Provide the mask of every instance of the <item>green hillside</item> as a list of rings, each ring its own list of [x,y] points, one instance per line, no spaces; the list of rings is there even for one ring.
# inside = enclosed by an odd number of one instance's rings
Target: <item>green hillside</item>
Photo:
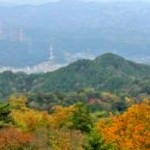
[[[0,75],[0,94],[1,98],[7,97],[9,95],[15,93],[26,93],[31,92],[29,93],[41,92],[45,93],[50,92],[66,92],[77,91],[86,88],[93,88],[100,91],[106,91],[118,93],[122,92],[134,96],[147,93],[150,94],[150,76],[149,78],[150,70],[150,66],[141,64],[137,64],[133,62],[126,60],[119,56],[115,55],[111,53],[107,53],[98,57],[94,60],[80,60],[69,65],[65,67],[51,73],[26,75],[27,74],[21,73],[16,74],[9,72],[5,72]]]
[[[98,57],[94,60],[93,61],[89,60],[80,60],[71,64],[64,68],[58,70],[52,73],[48,73],[40,77],[43,79],[43,83],[35,88],[34,90],[42,90],[43,92],[56,91],[61,91],[65,92],[82,89],[83,88],[91,87],[97,89],[105,91],[105,90],[116,91],[127,90],[132,87],[136,85],[136,83],[145,81],[149,79],[150,70],[150,66],[142,65],[143,64],[138,64],[128,61],[121,57],[110,53],[108,53]],[[142,87],[138,87],[141,88],[142,90]]]

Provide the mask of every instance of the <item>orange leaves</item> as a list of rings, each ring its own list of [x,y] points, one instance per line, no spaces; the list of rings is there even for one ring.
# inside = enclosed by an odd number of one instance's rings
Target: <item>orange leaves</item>
[[[16,149],[20,149],[24,147],[24,148],[28,146],[32,138],[32,136],[30,134],[24,133],[15,128],[3,128],[5,129],[1,129],[0,132],[0,150]]]
[[[68,106],[70,107],[54,106],[53,113],[49,114],[48,112],[34,110],[26,107],[26,100],[24,97],[20,97],[17,99],[12,98],[12,101],[9,102],[12,107],[11,115],[17,127],[24,131],[28,131],[28,132],[33,134],[33,138],[28,134],[21,132],[18,130],[13,128],[7,130],[5,129],[0,130],[0,141],[1,145],[0,150],[6,150],[5,146],[8,150],[11,145],[15,150],[23,146],[25,147],[29,142],[35,149],[40,150],[45,149],[60,150],[64,149],[65,150],[84,150],[83,146],[87,142],[85,137],[87,132],[82,133],[76,130],[85,131],[86,127],[90,127],[88,131],[93,131],[93,121],[90,117],[90,112],[82,105]],[[140,104],[136,104],[129,108],[124,114],[115,116],[112,115],[108,118],[104,118],[97,122],[94,130],[97,135],[93,138],[91,133],[91,141],[94,150],[96,144],[101,147],[101,143],[110,147],[114,150],[150,150],[150,106],[148,101],[144,101],[144,102]],[[95,142],[94,140],[98,140]]]
[[[148,150],[150,146],[150,105],[146,102],[144,102],[140,104],[136,104],[129,108],[123,115],[119,115],[115,117],[111,117],[109,121],[101,123],[103,122],[98,122],[96,126],[97,130],[102,133],[103,137],[105,138],[108,143],[114,143],[119,150]]]

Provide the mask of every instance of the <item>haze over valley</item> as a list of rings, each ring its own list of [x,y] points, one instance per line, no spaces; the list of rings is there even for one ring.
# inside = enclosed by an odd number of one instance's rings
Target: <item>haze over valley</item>
[[[36,5],[6,5],[0,4],[0,62],[1,70],[9,69],[10,67],[17,68],[35,68],[49,62],[49,57],[51,57],[51,46],[53,49],[53,64],[55,68],[68,64],[78,59],[87,58],[92,59],[101,54],[108,52],[113,52],[133,61],[145,63],[150,63],[150,20],[149,16],[150,12],[150,3],[146,1],[142,1],[138,2],[134,1],[122,1],[102,2],[94,1],[90,2],[78,0],[61,0],[56,2]]]
[[[0,0],[0,150],[150,150],[150,4],[149,0]]]

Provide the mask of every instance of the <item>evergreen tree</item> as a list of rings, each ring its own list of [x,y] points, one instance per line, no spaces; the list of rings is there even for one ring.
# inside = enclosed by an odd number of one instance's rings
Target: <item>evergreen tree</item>
[[[9,104],[0,103],[0,128],[4,128],[3,127],[8,125],[11,121],[10,113],[11,111],[10,112],[10,108]]]
[[[72,128],[75,129],[79,130],[86,133],[90,132],[91,129],[93,125],[92,120],[88,106],[82,103],[78,103],[77,105],[76,103],[76,109],[73,114],[72,119],[72,124],[73,122]]]

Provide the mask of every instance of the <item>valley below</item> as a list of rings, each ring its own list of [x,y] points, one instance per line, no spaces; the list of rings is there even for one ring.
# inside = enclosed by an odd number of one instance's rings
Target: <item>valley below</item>
[[[147,0],[132,1],[126,0],[39,0],[34,1],[24,0],[10,0],[15,3],[9,3],[9,0],[0,1],[0,150],[150,150],[150,16],[150,2]]]

